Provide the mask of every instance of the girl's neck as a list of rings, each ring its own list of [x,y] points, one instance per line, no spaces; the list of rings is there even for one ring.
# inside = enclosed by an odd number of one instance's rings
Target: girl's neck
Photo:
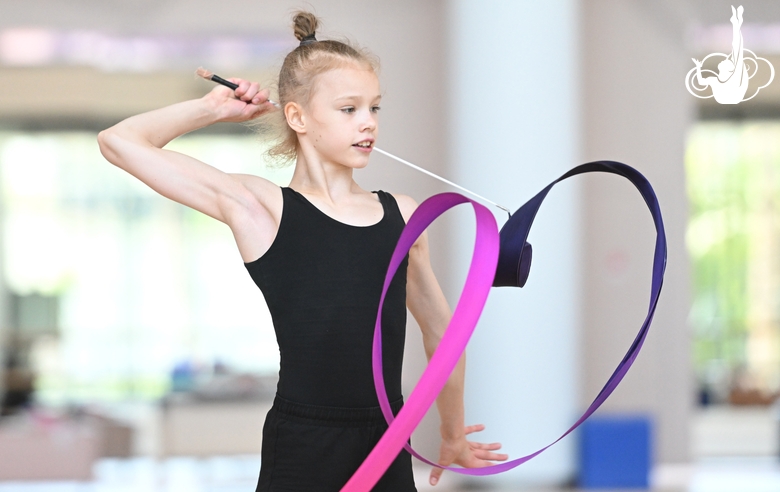
[[[361,190],[353,178],[353,169],[339,164],[324,162],[311,156],[307,157],[304,152],[299,151],[295,166],[295,170],[289,186],[299,192],[319,197],[333,204],[345,196]]]

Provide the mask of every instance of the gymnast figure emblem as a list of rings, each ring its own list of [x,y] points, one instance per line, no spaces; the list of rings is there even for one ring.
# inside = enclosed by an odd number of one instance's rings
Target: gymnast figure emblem
[[[744,9],[741,5],[736,9],[732,6],[732,15],[730,19],[732,26],[732,52],[728,55],[721,53],[712,53],[702,60],[692,59],[696,66],[686,74],[686,87],[691,94],[699,98],[705,98],[714,97],[719,104],[734,104],[751,99],[763,88],[769,85],[774,77],[774,68],[768,60],[757,56],[750,50],[744,47],[741,29]],[[763,85],[757,88],[749,97],[745,97],[748,89],[750,79],[754,77],[758,71],[759,61],[765,62],[770,71],[769,80]],[[702,69],[702,65],[711,57],[723,59],[718,63],[718,74],[711,70]],[[702,95],[698,94],[706,91],[708,86],[711,90],[711,95]],[[703,76],[703,73],[713,74],[711,76]]]

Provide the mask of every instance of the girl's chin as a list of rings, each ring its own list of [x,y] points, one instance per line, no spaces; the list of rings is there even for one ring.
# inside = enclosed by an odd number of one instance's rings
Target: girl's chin
[[[367,155],[365,158],[359,159],[352,159],[348,161],[340,163],[344,166],[353,169],[361,169],[367,167],[369,160]]]
[[[323,158],[323,162],[328,162],[352,169],[361,169],[366,167],[369,163],[369,155],[364,155],[354,156],[356,155],[347,156],[343,159],[333,158],[328,159],[327,157]]]

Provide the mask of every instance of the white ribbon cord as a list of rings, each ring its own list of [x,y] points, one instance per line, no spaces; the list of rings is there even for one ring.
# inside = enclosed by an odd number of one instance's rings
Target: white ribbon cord
[[[385,151],[377,147],[373,147],[373,150],[404,164],[416,170],[426,174],[460,190],[470,194],[475,197],[483,201],[493,205],[506,212],[511,216],[511,211],[508,209],[484,197],[450,181],[431,172]]]

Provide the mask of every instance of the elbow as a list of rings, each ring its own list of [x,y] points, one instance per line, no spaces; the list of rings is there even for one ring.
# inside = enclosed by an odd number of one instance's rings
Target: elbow
[[[115,144],[116,137],[111,128],[99,132],[97,139],[98,145],[101,153],[106,159],[106,160],[115,165],[119,165],[119,158]]]
[[[105,157],[109,157],[106,155],[111,152],[111,147],[110,143],[111,137],[111,128],[102,131],[98,133],[97,138],[98,145],[101,152]]]

